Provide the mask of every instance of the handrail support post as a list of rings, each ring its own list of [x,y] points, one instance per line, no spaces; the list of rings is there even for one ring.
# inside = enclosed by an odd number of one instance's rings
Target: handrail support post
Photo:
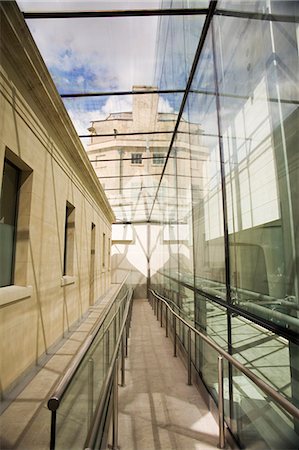
[[[165,336],[168,337],[168,307],[166,304],[165,317],[165,326],[166,330],[165,332]]]
[[[223,378],[223,357],[220,355],[218,355],[218,409],[219,431],[219,448],[224,450],[225,446],[225,440],[224,419],[224,399]]]
[[[177,334],[176,327],[177,329],[176,324],[176,318],[177,317],[173,316],[173,328],[174,332],[173,330],[174,336],[174,351],[173,356],[176,357],[177,357],[177,350],[176,346]]]
[[[88,361],[88,429],[89,429],[92,422],[93,414],[94,391],[94,361],[91,357]]]
[[[192,329],[188,328],[188,385],[192,385],[191,375],[192,373],[192,369],[191,352],[191,330]]]
[[[127,359],[128,355],[128,326],[126,323],[125,328],[125,356]]]
[[[106,365],[109,366],[110,354],[110,332],[109,328],[106,332]]]
[[[112,439],[112,448],[113,450],[117,450],[118,448],[118,359],[117,359],[115,364],[115,368],[113,384],[113,420]]]
[[[50,450],[54,450],[55,449],[56,433],[56,410],[55,410],[51,412],[51,425],[50,442]]]
[[[125,385],[125,336],[123,331],[121,342],[121,386],[124,387]]]

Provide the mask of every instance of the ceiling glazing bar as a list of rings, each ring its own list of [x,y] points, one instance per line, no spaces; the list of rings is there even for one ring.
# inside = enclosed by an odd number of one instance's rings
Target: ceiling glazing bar
[[[90,162],[98,163],[103,162],[107,162],[124,161],[131,161],[131,158],[116,158],[114,159],[104,159],[98,160],[90,159]],[[155,160],[155,157],[142,157],[141,160]],[[164,158],[162,152],[159,153],[159,154],[161,153],[161,156],[159,156],[161,159]],[[157,164],[156,166],[158,166]]]
[[[127,190],[140,190],[141,186],[137,186],[139,187],[124,187],[123,186],[122,191]],[[119,192],[119,187],[115,188],[105,188],[105,192],[108,191],[115,191]],[[156,189],[156,186],[146,186],[144,189],[148,190],[149,189]],[[188,191],[190,190],[189,186],[188,188],[180,187],[180,190],[188,190]],[[172,198],[172,196],[167,196],[166,194],[165,198]],[[167,189],[175,189],[170,187],[170,188]],[[111,197],[109,196],[109,198],[113,198]],[[119,198],[119,197],[120,196],[116,197]],[[164,196],[163,197],[164,199]]]
[[[139,95],[152,94],[178,94],[186,92],[184,89],[178,89],[148,90],[144,90],[136,91],[126,91],[98,92],[76,93],[72,93],[60,94],[60,98],[78,98],[91,97],[114,96]],[[247,100],[252,97],[248,96],[221,92],[219,95],[222,97],[234,98],[238,98]],[[299,102],[295,100],[291,99],[280,99],[268,97],[267,101],[271,102],[292,103],[298,104]],[[201,90],[195,89],[190,89],[190,92],[200,94],[212,96],[216,95],[214,91]]]
[[[178,16],[182,15],[186,16],[195,15],[204,15],[208,13],[208,8],[174,8],[172,9],[162,9],[118,10],[109,10],[87,11],[75,11],[31,12],[23,12],[24,19],[37,19],[82,18],[94,18],[117,17],[154,16]]]
[[[149,216],[147,221],[150,221],[152,212],[154,208],[154,206],[166,167],[169,156],[174,143],[177,132],[180,122],[187,100],[188,95],[191,87],[196,70],[199,59],[202,52],[205,41],[209,28],[210,24],[215,12],[217,4],[217,0],[215,1],[210,1],[208,12],[207,16],[206,16],[202,31],[196,51],[195,55],[190,72],[183,98],[181,104],[173,134],[169,147],[160,179],[155,196]]]
[[[121,177],[118,175],[113,175],[109,176],[98,176],[98,179],[105,179],[124,178],[132,178],[132,175],[122,175]],[[158,174],[150,174],[146,173],[148,174],[144,174],[134,175],[137,177],[141,179],[144,177],[158,177],[160,176],[159,172]],[[173,174],[167,173],[169,174],[165,174],[165,176],[174,177],[178,176],[180,178],[190,178],[190,176],[188,175],[178,174],[180,175]],[[202,176],[192,176],[193,179],[206,179]],[[146,189],[146,185],[142,188]],[[136,166],[137,167],[138,167],[137,163]]]
[[[114,158],[112,159],[104,159],[98,160],[94,159],[90,159],[90,162],[95,163],[109,162],[124,161],[131,161],[131,158]],[[153,157],[143,157],[140,159],[145,160],[154,160],[157,158]],[[164,159],[164,154],[160,150],[156,153],[159,153],[159,158]],[[177,157],[175,158],[178,160],[184,160],[189,161],[189,158]],[[197,159],[197,161],[207,161],[204,159]],[[159,167],[158,163],[157,165],[156,163],[155,167]],[[174,157],[170,156],[170,158],[174,159]]]
[[[99,179],[107,179],[120,178],[120,176],[118,175],[113,175],[111,176],[98,176]],[[155,175],[149,174],[141,174],[137,176],[141,178],[142,179],[144,177],[152,177]],[[132,175],[122,175],[121,178],[132,178]],[[136,166],[138,167],[137,163]],[[98,162],[100,162],[99,160]],[[157,175],[159,175],[158,173]]]
[[[125,91],[116,91],[108,92],[110,91],[102,92],[98,92],[74,93],[60,94],[61,98],[70,98],[87,97],[91,97],[114,96],[121,96],[134,95],[157,94],[165,94],[180,93],[184,93],[184,89],[163,89],[161,90],[157,89],[153,90],[143,89],[145,90],[141,90],[135,91],[137,90]]]
[[[263,102],[264,101],[276,103],[295,104],[299,104],[299,101],[295,99],[288,99],[269,97],[266,98],[261,96],[260,98]],[[248,100],[252,98],[252,96],[248,95],[240,95],[231,93],[219,92],[219,96],[222,97],[236,99]],[[190,91],[191,93],[207,95],[208,96],[216,96],[216,95],[215,91],[211,91],[195,89],[191,89]]]
[[[259,12],[240,11],[230,10],[225,10],[219,9],[215,12],[215,16],[216,15],[239,18],[267,21],[284,22],[299,23],[299,16],[295,16],[279,14],[270,14],[266,12],[265,13]]]
[[[145,131],[143,132],[131,132],[117,133],[119,132],[104,134],[93,134],[83,135],[79,135],[79,138],[101,137],[108,137],[127,136],[145,135],[166,134],[171,134],[174,132],[172,131]],[[187,131],[186,134],[188,134]]]

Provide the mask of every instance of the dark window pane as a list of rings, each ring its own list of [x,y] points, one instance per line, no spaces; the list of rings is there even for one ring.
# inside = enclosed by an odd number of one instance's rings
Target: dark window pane
[[[142,153],[132,153],[131,156],[131,163],[134,164],[142,164]]]
[[[0,204],[0,268],[1,266],[0,275],[0,285],[1,287],[13,284],[14,255],[15,249],[15,235],[17,211],[18,188],[19,178],[19,170],[5,159]]]

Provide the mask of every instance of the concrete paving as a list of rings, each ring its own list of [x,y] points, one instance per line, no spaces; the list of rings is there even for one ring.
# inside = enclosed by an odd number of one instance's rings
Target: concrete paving
[[[218,426],[214,418],[201,397],[196,387],[187,385],[187,372],[181,360],[173,357],[173,347],[170,339],[165,338],[165,329],[160,327],[147,300],[134,300],[131,331],[129,342],[129,357],[126,361],[126,386],[119,389],[120,404],[119,409],[119,445],[122,450],[199,450],[217,449],[218,437]]]

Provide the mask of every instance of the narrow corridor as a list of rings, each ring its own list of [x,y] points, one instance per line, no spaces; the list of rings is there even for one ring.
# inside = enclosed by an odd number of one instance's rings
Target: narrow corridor
[[[160,327],[147,300],[134,300],[131,333],[129,343],[129,356],[126,362],[126,386],[119,389],[119,445],[122,450],[199,450],[216,449],[218,441],[218,426],[211,413],[208,409],[195,386],[187,386],[187,372],[181,360],[173,357],[173,349],[170,338],[165,338],[165,329]]]

